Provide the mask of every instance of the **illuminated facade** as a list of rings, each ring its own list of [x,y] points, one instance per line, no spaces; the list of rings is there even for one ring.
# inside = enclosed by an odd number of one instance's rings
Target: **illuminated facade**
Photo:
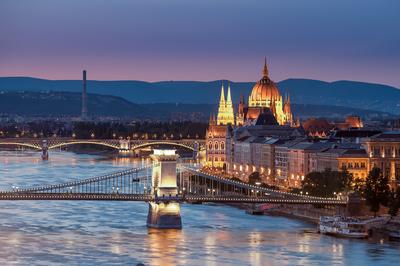
[[[364,149],[359,149],[361,150],[349,150],[344,153],[337,158],[338,162],[338,170],[341,170],[346,169],[355,179],[359,179],[363,181],[365,181],[367,176],[368,176],[369,170],[368,171],[369,165],[369,160],[367,154]]]
[[[226,138],[228,127],[228,125],[218,124],[214,116],[211,116],[208,128],[206,132],[206,166],[211,167],[224,168],[226,160]]]
[[[234,118],[233,103],[232,103],[230,86],[228,84],[228,88],[226,100],[225,99],[224,86],[222,85],[221,89],[221,93],[218,110],[217,119],[212,115],[209,122],[209,126],[206,132],[206,165],[209,167],[226,168],[226,138],[228,127],[235,124]]]
[[[394,132],[387,132],[376,135],[369,138],[364,139],[363,143],[366,150],[369,161],[368,170],[370,170],[374,167],[380,168],[384,176],[388,177],[391,182],[394,183],[400,179],[400,134],[399,130]]]

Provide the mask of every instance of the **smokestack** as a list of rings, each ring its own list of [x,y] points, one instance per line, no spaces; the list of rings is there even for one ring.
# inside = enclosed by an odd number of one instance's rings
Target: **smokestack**
[[[88,119],[87,118],[87,97],[86,80],[86,70],[83,70],[83,82],[82,99],[82,107],[81,116],[82,120]]]

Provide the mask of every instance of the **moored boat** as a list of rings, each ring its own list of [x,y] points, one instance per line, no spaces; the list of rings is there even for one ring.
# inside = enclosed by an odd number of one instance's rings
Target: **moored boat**
[[[322,216],[319,220],[318,228],[318,232],[324,234],[336,236],[340,237],[357,238],[364,238],[368,237],[368,232],[366,222],[358,219],[340,216]]]

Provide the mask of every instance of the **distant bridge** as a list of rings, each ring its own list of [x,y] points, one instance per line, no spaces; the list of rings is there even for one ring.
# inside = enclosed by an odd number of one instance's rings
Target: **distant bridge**
[[[0,145],[17,146],[25,147],[42,151],[42,158],[48,158],[48,150],[74,145],[82,144],[93,145],[98,145],[110,148],[115,149],[122,153],[127,153],[144,148],[152,146],[154,147],[161,146],[178,147],[193,151],[196,154],[205,149],[205,140],[199,139],[179,139],[175,140],[171,139],[147,140],[116,139],[86,139],[64,138],[51,137],[47,138],[0,138]]]

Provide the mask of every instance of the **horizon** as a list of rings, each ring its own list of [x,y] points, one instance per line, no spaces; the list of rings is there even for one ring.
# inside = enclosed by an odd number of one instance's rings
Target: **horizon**
[[[323,4],[316,0],[309,0],[294,4],[289,2],[261,1],[244,2],[208,1],[185,3],[178,0],[167,3],[158,0],[133,2],[123,0],[113,3],[105,1],[54,1],[42,0],[33,2],[27,1],[5,1],[0,2],[0,32],[2,39],[0,46],[0,76],[29,76],[55,80],[70,80],[80,76],[78,69],[88,69],[94,80],[142,80],[150,82],[173,80],[194,80],[198,81],[223,80],[241,80],[258,81],[264,58],[266,55],[272,80],[283,80],[295,77],[331,82],[341,80],[351,80],[400,87],[400,52],[397,48],[400,44],[399,18],[396,11],[400,6],[398,1],[388,1],[383,5],[377,2],[349,1],[342,0]],[[362,6],[363,13],[358,12]]]
[[[117,79],[115,80],[111,79],[105,80],[97,79],[93,79],[87,78],[87,81],[110,82],[130,82],[128,81],[137,82],[153,83],[174,82],[198,82],[207,83],[223,81],[221,82],[244,83],[255,83],[259,80],[251,81],[237,81],[226,79],[204,80],[161,80],[151,81],[135,79]],[[400,86],[398,87],[389,84],[381,83],[370,82],[358,80],[348,80],[342,79],[330,81],[318,79],[290,77],[279,81],[274,80],[275,83],[279,83],[288,80],[302,80],[317,81],[326,83],[345,82],[363,83],[368,84],[385,86],[393,88],[400,90]],[[41,77],[27,76],[0,76],[0,78],[27,78],[43,80],[54,81],[82,81],[82,79],[50,79]],[[90,73],[86,70],[89,75]]]

